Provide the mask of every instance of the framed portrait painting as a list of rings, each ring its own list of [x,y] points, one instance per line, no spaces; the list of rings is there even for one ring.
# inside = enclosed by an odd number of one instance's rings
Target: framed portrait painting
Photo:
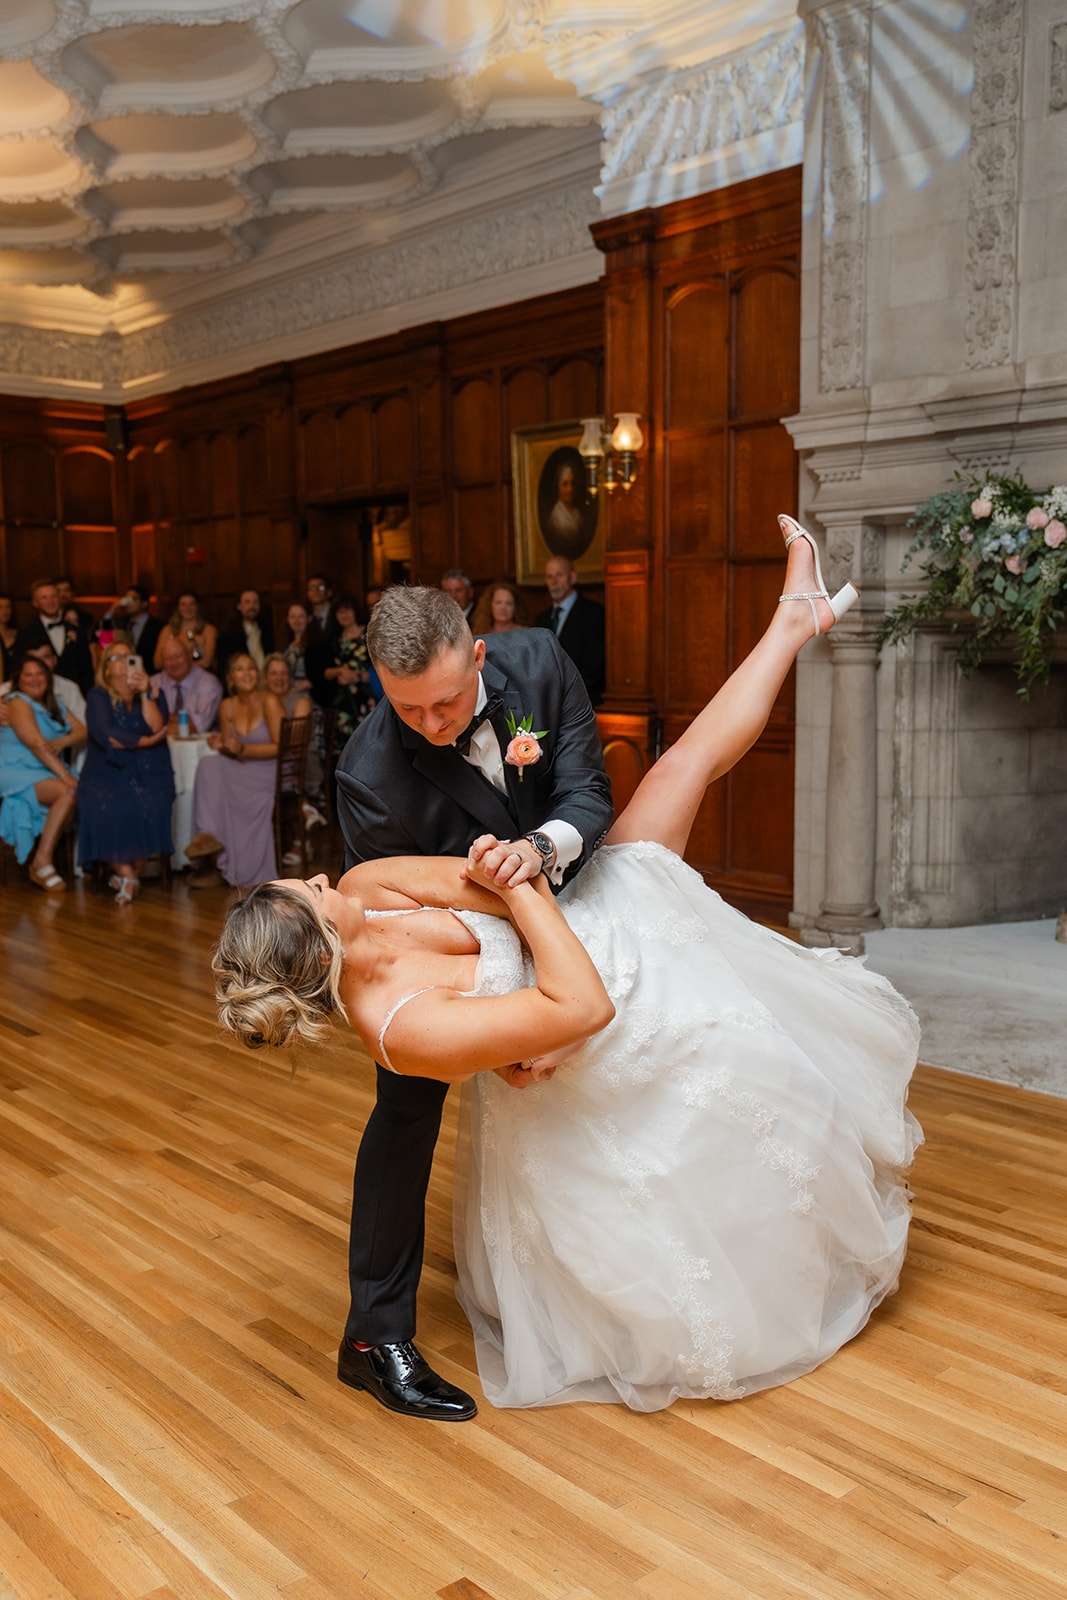
[[[545,564],[553,555],[568,557],[574,563],[580,583],[600,583],[603,579],[604,533],[600,511],[600,497],[589,494],[584,464],[577,448],[583,432],[581,420],[554,422],[513,430],[511,438],[516,549],[516,583],[538,585],[543,581]]]

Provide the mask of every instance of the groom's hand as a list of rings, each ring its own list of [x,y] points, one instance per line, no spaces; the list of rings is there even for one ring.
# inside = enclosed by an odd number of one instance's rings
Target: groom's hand
[[[495,1069],[495,1074],[511,1087],[521,1089],[535,1082],[547,1081],[555,1073],[555,1067],[536,1066],[531,1062],[513,1064]]]
[[[473,881],[482,881],[488,886],[503,888],[514,888],[540,874],[543,866],[542,857],[529,840],[523,838],[513,841],[498,841],[494,835],[483,835],[471,847],[468,858],[469,868],[479,868],[478,874],[470,874]]]

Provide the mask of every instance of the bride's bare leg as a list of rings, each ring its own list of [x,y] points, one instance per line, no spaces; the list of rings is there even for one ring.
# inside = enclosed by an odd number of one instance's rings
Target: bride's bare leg
[[[613,844],[643,840],[661,843],[679,854],[683,853],[695,816],[708,786],[731,769],[756,741],[766,724],[779,691],[801,647],[816,632],[809,602],[793,600],[779,603],[765,635],[686,730],[646,774],[633,797],[610,830],[605,843]],[[817,589],[813,557],[806,540],[798,539],[789,548],[783,593],[808,593]],[[818,601],[820,629],[825,633],[833,625],[834,615],[825,601]]]

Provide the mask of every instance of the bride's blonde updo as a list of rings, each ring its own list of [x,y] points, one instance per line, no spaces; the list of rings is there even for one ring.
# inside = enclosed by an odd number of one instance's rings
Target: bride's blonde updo
[[[297,891],[270,882],[258,887],[231,908],[212,960],[221,1023],[251,1048],[320,1041],[328,1032],[330,1014],[342,1009],[339,990],[344,951],[339,935],[311,901]]]

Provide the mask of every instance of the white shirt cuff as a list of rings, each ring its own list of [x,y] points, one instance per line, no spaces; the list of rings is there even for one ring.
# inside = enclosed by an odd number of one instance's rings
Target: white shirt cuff
[[[564,873],[571,864],[580,857],[583,847],[583,838],[574,826],[561,819],[552,819],[540,825],[536,831],[546,834],[557,848],[553,867],[543,869],[552,884],[558,886],[562,883]]]

